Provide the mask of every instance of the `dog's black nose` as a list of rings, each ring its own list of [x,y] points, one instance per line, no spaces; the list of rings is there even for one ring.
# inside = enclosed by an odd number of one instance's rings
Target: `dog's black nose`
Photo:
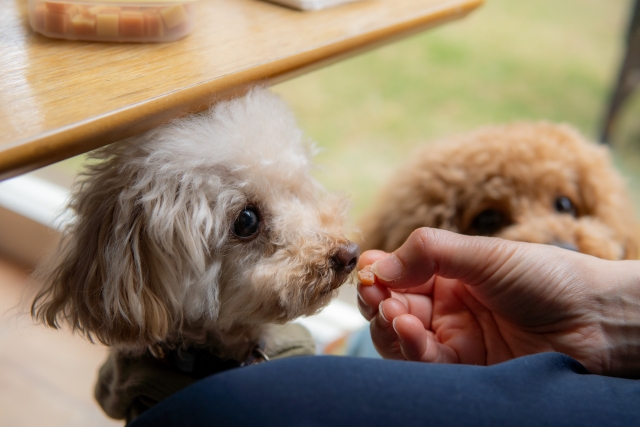
[[[344,273],[350,273],[356,266],[360,252],[359,246],[351,241],[348,241],[342,245],[332,257],[332,266],[337,272]]]
[[[556,242],[558,241],[554,242],[553,241],[552,245],[555,246],[565,249],[577,252],[579,252],[579,251],[578,247],[574,244],[565,242]]]

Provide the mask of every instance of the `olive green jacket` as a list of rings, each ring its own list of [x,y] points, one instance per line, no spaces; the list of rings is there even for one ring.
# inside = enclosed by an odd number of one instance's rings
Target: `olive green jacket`
[[[94,393],[97,400],[106,414],[115,419],[125,419],[128,423],[155,404],[204,377],[224,370],[244,366],[236,361],[222,360],[198,350],[175,351],[161,359],[154,357],[149,351],[138,357],[132,357],[113,350],[100,370]],[[260,347],[270,360],[288,357],[315,354],[315,344],[309,332],[299,324],[290,324],[282,326],[270,324],[261,340]]]

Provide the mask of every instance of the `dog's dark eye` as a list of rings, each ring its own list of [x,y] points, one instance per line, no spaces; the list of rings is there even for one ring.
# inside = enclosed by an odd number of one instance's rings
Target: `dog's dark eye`
[[[554,205],[556,211],[560,213],[569,214],[577,218],[577,209],[569,198],[565,196],[560,196],[555,200]]]
[[[484,235],[492,235],[509,224],[509,218],[501,211],[494,209],[486,209],[478,214],[472,221],[470,225],[470,230],[471,234]]]
[[[254,207],[249,206],[244,208],[236,219],[233,226],[233,233],[237,236],[243,238],[250,237],[257,233],[259,228],[260,220],[257,209]]]

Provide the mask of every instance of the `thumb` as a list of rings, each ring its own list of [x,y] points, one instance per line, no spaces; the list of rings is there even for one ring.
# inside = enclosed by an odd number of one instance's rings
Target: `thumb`
[[[509,241],[497,238],[460,235],[439,229],[422,228],[414,231],[403,245],[390,255],[375,262],[371,267],[378,281],[392,289],[405,289],[415,287],[425,283],[434,276],[457,280],[466,286],[472,295],[491,311],[522,326],[548,325],[570,315],[574,301],[583,299],[590,286],[585,280],[600,282],[606,261],[591,256],[548,245]]]
[[[402,246],[388,256],[373,263],[372,269],[378,280],[383,284],[391,288],[402,289],[418,286],[426,282],[434,275],[452,279],[458,279],[471,286],[484,282],[487,278],[491,277],[506,263],[511,260],[523,244],[495,238],[462,235],[439,229],[421,228],[414,231]]]

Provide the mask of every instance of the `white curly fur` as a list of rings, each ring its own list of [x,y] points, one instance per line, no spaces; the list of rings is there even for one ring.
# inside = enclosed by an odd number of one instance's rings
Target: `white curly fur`
[[[55,328],[63,320],[91,338],[131,353],[140,353],[150,346],[207,345],[220,356],[241,359],[247,355],[260,333],[262,325],[271,322],[284,323],[302,315],[310,315],[326,305],[350,272],[336,269],[331,258],[349,243],[344,236],[343,226],[347,204],[343,198],[326,194],[320,185],[310,177],[312,146],[297,126],[293,115],[279,98],[263,89],[253,89],[245,97],[219,104],[207,112],[160,127],[148,133],[98,150],[75,188],[71,206],[77,217],[65,232],[60,249],[37,274],[46,285],[31,305],[34,317]],[[246,206],[258,207],[261,220],[259,232],[253,239],[240,239],[231,232],[235,219]]]

